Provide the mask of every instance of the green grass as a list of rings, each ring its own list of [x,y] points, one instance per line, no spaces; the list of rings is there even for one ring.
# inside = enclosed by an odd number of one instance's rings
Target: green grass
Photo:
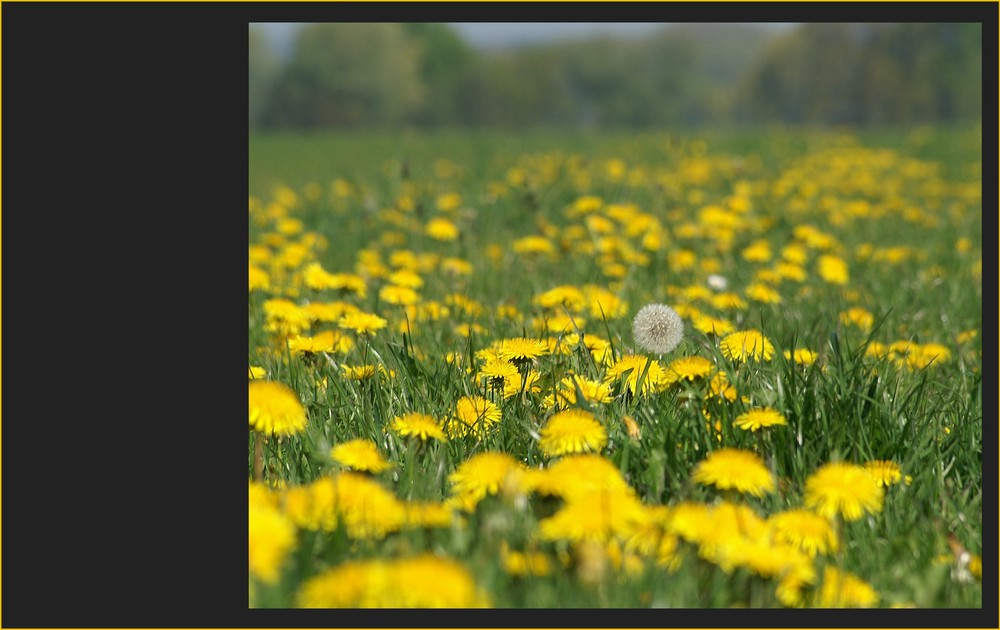
[[[771,361],[742,363],[724,357],[717,336],[696,330],[687,317],[685,340],[660,363],[688,356],[705,357],[735,386],[735,401],[711,395],[704,381],[633,397],[616,385],[610,403],[575,405],[591,410],[607,430],[608,444],[601,450],[645,506],[716,505],[724,498],[749,506],[761,518],[802,505],[806,482],[819,467],[833,461],[893,460],[910,480],[887,487],[881,510],[838,525],[840,549],[813,560],[819,576],[827,564],[849,572],[875,589],[878,606],[981,607],[981,582],[955,579],[954,542],[976,557],[982,550],[982,406],[981,331],[980,150],[978,130],[921,129],[869,133],[778,130],[635,136],[611,135],[501,134],[258,136],[250,137],[250,244],[272,287],[249,291],[249,363],[293,389],[309,416],[304,432],[279,439],[249,431],[248,476],[254,480],[254,448],[263,451],[263,482],[281,507],[287,490],[341,473],[329,449],[355,437],[371,440],[395,469],[371,477],[400,501],[445,502],[451,495],[450,474],[476,454],[494,451],[510,454],[527,468],[545,469],[556,462],[539,448],[538,433],[553,412],[543,401],[569,371],[600,381],[605,369],[583,350],[537,358],[538,388],[501,400],[463,371],[480,366],[476,352],[509,337],[559,337],[531,326],[545,314],[534,297],[560,285],[607,288],[627,305],[623,315],[603,318],[584,312],[581,330],[609,341],[616,356],[636,350],[630,319],[647,302],[694,307],[741,330],[758,330],[776,346]],[[501,495],[487,497],[450,526],[396,529],[383,536],[355,536],[341,524],[326,531],[297,526],[295,545],[282,560],[277,583],[251,579],[251,606],[288,607],[308,580],[353,560],[394,560],[425,552],[459,561],[495,607],[776,607],[776,580],[739,566],[730,572],[682,539],[672,571],[639,554],[634,572],[617,569],[608,557],[595,580],[585,579],[585,552],[567,540],[540,540],[539,524],[560,509],[560,499],[530,493],[522,504]],[[264,304],[279,297],[298,303],[344,301],[389,320],[389,326],[356,343],[348,353],[292,354],[281,337],[268,330]],[[308,288],[300,281],[303,265],[315,260],[329,273],[362,273],[364,252],[377,253],[388,271],[399,252],[438,256],[421,269],[420,300],[449,306],[443,318],[412,322],[412,335],[399,332],[404,310],[378,297],[386,278],[368,276],[366,297]],[[392,419],[415,410],[445,419],[461,396],[477,394],[495,400],[503,420],[482,439],[467,437],[420,445],[391,431]],[[756,452],[777,480],[776,490],[761,497],[724,495],[691,479],[696,465],[721,446]],[[788,245],[802,245],[806,280],[769,280],[782,298],[779,304],[756,303],[743,292],[779,262]],[[547,576],[513,577],[500,562],[503,545],[543,552],[553,567]],[[947,347],[950,356],[923,368],[869,350],[906,341]],[[662,227],[660,248],[647,248],[607,207],[631,204]],[[709,273],[721,274],[747,306],[730,310],[684,294],[686,289],[705,287]],[[751,433],[734,426],[737,415],[764,405],[781,411],[788,424]],[[600,198],[611,232],[566,211],[588,194]],[[845,285],[824,281],[816,270],[823,254],[846,261],[850,277]],[[557,251],[550,257],[515,252],[517,238],[548,233]],[[461,231],[456,241],[436,241],[422,231],[427,220],[447,216]],[[344,377],[339,365],[380,365],[391,375],[356,381]],[[714,205],[740,224],[726,239],[704,217]],[[840,315],[855,306],[874,316],[869,329],[844,322]],[[438,263],[448,257],[470,262],[471,275],[452,277]],[[770,261],[746,260],[743,249],[764,240],[771,247]],[[805,347],[819,356],[813,365],[799,365],[782,354]],[[448,301],[457,294],[478,302],[483,311],[469,315]],[[803,244],[800,228],[807,225],[830,239],[826,245]],[[455,212],[437,209],[438,197],[457,192],[463,201]],[[314,322],[302,335],[338,329],[334,322]],[[686,250],[696,257],[691,268],[676,265],[673,256]],[[280,235],[282,218],[301,220],[301,228]],[[640,440],[626,434],[626,415],[641,427]],[[515,306],[521,319],[498,316],[499,305]],[[469,338],[455,332],[456,324],[481,325]],[[625,163],[626,176],[614,177],[611,159]]]

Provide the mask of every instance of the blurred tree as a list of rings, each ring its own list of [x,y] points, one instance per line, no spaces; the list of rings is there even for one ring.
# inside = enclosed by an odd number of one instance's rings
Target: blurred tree
[[[418,70],[425,94],[423,101],[413,109],[409,117],[412,122],[421,125],[454,125],[463,119],[463,92],[468,86],[476,60],[476,54],[461,38],[452,27],[441,23],[404,23],[403,27],[416,45],[420,62]]]
[[[252,129],[259,126],[267,95],[280,69],[280,62],[268,42],[263,29],[258,26],[250,25],[249,30],[249,124]]]
[[[543,46],[507,53],[484,56],[477,60],[464,82],[459,102],[463,123],[475,127],[572,127],[577,104],[565,84],[564,70],[559,57]]]
[[[982,74],[982,46],[981,25],[955,23],[849,24],[805,24],[794,32],[775,40],[736,91],[734,114],[740,121],[755,122],[776,121],[805,124],[898,125],[968,121],[981,119]]]
[[[298,34],[292,57],[271,93],[262,121],[270,125],[302,128],[389,125],[399,125],[421,104],[424,94],[420,74],[420,50],[400,23],[322,23],[306,25]]]
[[[251,28],[250,123],[303,128],[416,124],[420,126],[610,128],[632,129],[681,127],[730,122],[835,125],[899,125],[980,120],[982,113],[982,29],[979,23],[808,23],[782,35],[752,24],[678,24],[638,38],[600,37],[486,53],[471,50],[448,24],[437,23],[340,23],[307,25],[299,33],[291,61],[281,69],[258,32]]]
[[[849,124],[860,122],[861,114],[857,105],[862,83],[861,59],[859,43],[861,31],[857,25],[832,23],[804,24],[792,33],[778,39],[765,51],[759,64],[746,78],[738,91],[734,113],[741,120],[755,122],[781,121],[794,124],[814,123]]]
[[[700,47],[698,40],[688,33],[668,31],[657,37],[650,38],[632,51],[633,59],[629,64],[640,70],[633,77],[631,91],[637,94],[630,118],[631,126],[665,126],[673,128],[697,125],[706,122],[709,110],[707,106],[707,78],[699,71]]]
[[[684,39],[692,52],[688,55],[691,65],[687,72],[691,90],[698,96],[687,107],[686,119],[700,123],[724,122],[728,120],[735,92],[734,88],[751,69],[765,47],[775,36],[774,31],[762,25],[735,23],[680,23],[672,26],[661,35]]]
[[[866,51],[866,81],[865,106],[871,117],[869,122],[879,124],[897,122],[908,123],[952,122],[981,119],[982,79],[982,29],[980,24],[960,23],[906,23],[891,26],[876,25]]]

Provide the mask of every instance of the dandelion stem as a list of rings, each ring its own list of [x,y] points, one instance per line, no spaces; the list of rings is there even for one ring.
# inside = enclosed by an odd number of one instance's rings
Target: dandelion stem
[[[254,460],[253,464],[254,470],[254,481],[263,481],[263,475],[264,463],[262,442],[264,438],[260,435],[256,435],[254,442]]]

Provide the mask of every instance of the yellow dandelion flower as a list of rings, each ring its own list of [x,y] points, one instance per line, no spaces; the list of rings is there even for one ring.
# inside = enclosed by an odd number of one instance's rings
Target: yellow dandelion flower
[[[501,544],[500,558],[505,572],[511,575],[520,577],[527,576],[549,576],[552,571],[552,563],[549,557],[542,552],[534,551],[514,551],[509,548],[509,545],[505,539]]]
[[[304,581],[296,594],[296,606],[303,608],[380,608],[403,609],[428,608],[479,608],[491,606],[488,594],[477,586],[471,573],[463,565],[452,559],[428,554],[393,560],[366,560],[348,561]]]
[[[452,526],[455,522],[455,516],[452,508],[444,502],[430,501],[407,501],[403,503],[404,511],[404,526],[410,528],[444,528]]]
[[[354,366],[350,365],[342,364],[340,366],[343,377],[349,380],[355,380],[359,381],[369,379],[379,375],[385,376],[391,378],[395,377],[395,371],[388,371],[381,365],[367,364]]]
[[[336,273],[327,272],[318,262],[311,262],[302,271],[302,281],[308,287],[316,291],[335,290],[354,293],[362,298],[366,296],[367,286],[363,278],[354,274]]]
[[[456,192],[449,192],[438,195],[435,201],[436,206],[439,210],[447,212],[454,210],[460,207],[462,203],[462,198],[460,194]]]
[[[299,233],[304,229],[304,225],[301,220],[293,218],[283,218],[276,221],[275,229],[280,233],[284,235],[289,236]]]
[[[586,303],[586,297],[581,289],[571,285],[561,285],[535,295],[532,300],[534,304],[546,309],[557,309],[564,306],[570,311],[576,313],[582,312]]]
[[[890,460],[872,460],[864,464],[864,468],[873,476],[878,486],[883,487],[887,487],[901,482],[903,478],[900,468],[896,463]]]
[[[830,566],[825,566],[822,581],[819,591],[817,606],[825,608],[874,607],[878,601],[878,595],[871,585],[851,573],[839,570]]]
[[[681,291],[680,295],[684,299],[691,302],[701,300],[710,302],[714,294],[712,292],[709,287],[698,284],[684,287]],[[692,308],[688,305],[685,305],[688,309]],[[684,316],[691,316],[688,314]]]
[[[265,301],[262,307],[265,317],[265,327],[267,331],[289,336],[298,334],[310,327],[312,319],[304,309],[290,300],[282,298],[276,298]]]
[[[486,386],[489,391],[505,393],[508,389],[512,389],[514,394],[521,383],[521,376],[516,366],[508,360],[497,358],[489,358],[480,368],[475,379]]]
[[[830,249],[836,245],[836,240],[831,236],[810,225],[801,224],[793,227],[793,236],[800,241],[801,241],[808,247],[819,250],[825,250]]]
[[[543,236],[530,235],[513,240],[511,245],[511,249],[518,254],[534,254],[555,255],[556,248],[551,241]]]
[[[394,561],[388,580],[380,590],[382,595],[374,603],[377,607],[402,609],[425,608],[483,608],[491,606],[489,596],[477,586],[473,574],[456,560],[426,553],[418,556]]]
[[[610,365],[613,359],[610,342],[600,336],[589,333],[584,333],[582,337],[575,333],[571,333],[562,337],[562,343],[559,349],[567,354],[570,353],[582,343],[582,344],[594,359],[597,365]]]
[[[385,285],[379,291],[379,298],[383,301],[389,304],[400,305],[412,305],[418,303],[420,295],[411,287],[395,285]]]
[[[550,395],[546,399],[548,406],[555,406],[564,407],[577,404],[578,400],[578,392],[586,402],[593,404],[602,404],[610,402],[613,398],[611,387],[608,383],[590,380],[578,375],[572,375],[561,379],[554,398]]]
[[[641,502],[631,491],[600,490],[570,497],[555,514],[540,521],[538,527],[540,537],[544,540],[565,540],[573,542],[592,540],[604,542],[615,536],[625,536],[635,529],[635,524],[645,519],[645,509]]]
[[[403,268],[389,274],[387,281],[393,285],[415,289],[419,289],[424,285],[424,281],[419,274],[412,270],[407,268]]]
[[[425,233],[432,238],[439,241],[452,241],[458,238],[459,234],[459,229],[454,223],[443,217],[438,217],[430,219],[425,228]]]
[[[250,263],[249,266],[249,291],[251,292],[257,290],[268,291],[270,288],[270,276],[266,271]]]
[[[337,352],[346,353],[353,347],[353,340],[337,331],[330,331],[319,332],[314,336],[308,336],[298,335],[291,338],[287,341],[289,351],[294,355],[322,353],[323,352],[333,353]]]
[[[712,377],[709,383],[709,388],[713,395],[723,398],[731,402],[736,401],[737,393],[735,387],[729,383],[728,378],[724,372],[716,372]]]
[[[977,580],[982,581],[982,560],[980,555],[971,555],[969,562],[968,569],[972,576],[976,578]]]
[[[566,455],[547,468],[542,470],[534,477],[533,488],[538,494],[559,496],[565,499],[598,491],[629,492],[630,487],[615,464],[605,457],[595,453]]]
[[[864,330],[870,330],[874,323],[874,315],[865,309],[860,307],[853,307],[839,314],[839,320],[846,325],[854,325]]]
[[[353,304],[341,301],[334,301],[330,302],[311,302],[301,307],[303,311],[307,314],[311,321],[336,323],[343,314],[359,312],[360,308]]]
[[[671,507],[665,526],[667,530],[690,542],[697,542],[704,529],[704,524],[710,520],[713,509],[710,505],[691,501],[682,501]]]
[[[884,358],[890,355],[891,350],[886,344],[875,341],[871,341],[865,350],[865,356],[869,358]]]
[[[332,447],[330,451],[330,457],[339,464],[357,471],[377,473],[393,468],[395,464],[387,461],[383,458],[374,442],[366,439],[354,439]]]
[[[705,314],[699,313],[691,317],[692,327],[707,335],[711,335],[720,336],[729,334],[735,331],[735,327],[731,322]]]
[[[607,432],[603,425],[595,419],[593,414],[585,410],[579,409],[568,409],[552,415],[539,432],[540,436],[539,446],[546,457],[555,457],[571,453],[579,453],[599,451],[607,444],[608,439]]]
[[[745,300],[735,293],[725,292],[712,296],[710,300],[713,307],[722,310],[745,310],[748,306]]]
[[[782,353],[786,359],[801,365],[812,365],[818,357],[818,353],[812,350],[804,348],[798,348],[793,351],[786,350]]]
[[[371,334],[387,326],[388,321],[374,314],[365,312],[356,312],[352,313],[346,313],[337,321],[340,328],[352,330],[359,334]]]
[[[544,318],[536,318],[533,322],[533,328],[540,333],[545,332],[558,334],[571,333],[578,330],[584,326],[587,320],[584,317],[563,312],[548,313]]]
[[[481,396],[474,395],[461,397],[456,403],[455,413],[445,427],[446,433],[450,436],[460,437],[470,435],[482,436],[491,427],[501,420],[502,412],[496,404]]]
[[[714,364],[709,360],[703,357],[697,356],[679,358],[671,362],[665,369],[664,383],[668,385],[676,383],[683,380],[692,381],[710,376],[715,370]]]
[[[773,344],[759,331],[755,330],[732,332],[720,341],[720,348],[723,355],[727,358],[737,362],[756,361],[770,361],[775,351]]]
[[[459,324],[453,327],[453,331],[456,335],[467,338],[474,334],[481,335],[485,333],[486,329],[481,325],[477,323],[462,323],[464,324]]]
[[[249,366],[249,380],[261,379],[267,376],[268,372],[265,368],[258,366]]]
[[[833,255],[821,255],[817,261],[817,271],[820,277],[825,281],[832,284],[845,285],[848,283],[850,278],[847,263],[842,259]]]
[[[627,313],[628,303],[624,301],[615,294],[603,287],[595,285],[584,285],[583,290],[587,304],[587,310],[591,317],[601,320],[606,319],[611,320],[619,318],[623,316]]]
[[[358,540],[379,540],[391,533],[401,530],[405,521],[406,514],[403,503],[389,490],[367,475],[353,472],[343,472],[336,475],[333,491],[337,516],[342,519],[349,537]]]
[[[444,442],[447,438],[442,427],[433,417],[428,414],[417,412],[412,412],[393,418],[391,426],[392,430],[401,437],[416,437],[423,441],[433,439]]]
[[[467,260],[455,257],[446,257],[441,260],[440,269],[443,273],[455,276],[470,276],[474,270],[473,264]]]
[[[416,308],[407,310],[408,316],[412,315],[411,319],[423,321],[438,321],[447,317],[451,314],[449,308],[441,303],[434,300],[426,300],[419,303]]]
[[[297,540],[295,525],[284,513],[276,507],[267,503],[251,501],[249,505],[249,567],[250,575],[267,584],[274,584],[278,582],[281,570],[289,554],[295,547]]]
[[[787,421],[783,415],[778,411],[774,409],[765,407],[765,408],[754,409],[739,415],[735,419],[734,424],[740,428],[754,432],[762,428],[780,425],[787,425]]]
[[[498,356],[516,364],[533,360],[541,356],[549,354],[550,351],[547,343],[538,338],[508,338],[501,341],[498,347]]]
[[[781,252],[782,258],[792,264],[801,265],[807,261],[809,255],[807,250],[802,244],[796,243],[792,243],[782,248]]]
[[[813,558],[818,554],[826,555],[837,550],[839,545],[837,536],[829,520],[808,510],[797,508],[772,514],[767,520],[773,527],[775,539],[780,542],[790,544],[800,549]]]
[[[604,206],[604,201],[601,197],[594,195],[585,195],[576,199],[573,203],[567,210],[567,215],[571,217],[584,215],[595,212]]]
[[[741,493],[750,494],[759,497],[775,489],[774,481],[768,469],[757,455],[749,451],[731,448],[723,448],[712,452],[696,466],[692,474],[692,480],[703,485],[713,485],[722,490],[733,489]]]
[[[697,254],[691,250],[683,249],[673,250],[668,252],[667,257],[668,264],[670,268],[680,271],[691,269],[695,267],[698,261]]]
[[[797,264],[789,262],[779,262],[774,265],[774,271],[778,278],[785,280],[791,280],[797,282],[804,282],[808,276],[808,272],[804,268]]]
[[[767,240],[758,240],[753,243],[741,251],[741,255],[743,259],[752,262],[767,262],[771,260],[772,254],[770,244]]]
[[[798,548],[790,545],[778,543],[765,537],[734,537],[734,539],[724,546],[721,552],[723,566],[743,567],[767,579],[780,578],[792,574],[798,574],[803,581],[815,580],[815,571],[810,557]]]
[[[708,509],[706,518],[694,533],[694,539],[688,539],[697,544],[699,556],[718,565],[728,573],[744,563],[745,558],[740,552],[746,550],[748,543],[765,538],[767,534],[767,524],[749,506],[728,501],[724,501]]]
[[[320,263],[316,262],[311,262],[302,269],[302,282],[309,288],[318,291],[335,288],[336,282],[334,275],[324,269]]]
[[[307,424],[306,412],[297,394],[289,386],[273,381],[255,380],[249,382],[249,427],[262,433],[283,436],[297,434],[304,430]]]
[[[310,484],[303,486],[293,486],[283,489],[280,494],[280,506],[283,511],[293,522],[297,527],[311,531],[332,531],[336,529],[338,521],[336,510],[336,481],[331,477],[321,477]]]
[[[859,520],[865,512],[876,513],[882,509],[883,490],[876,482],[875,478],[863,467],[843,462],[833,462],[823,465],[806,479],[804,498],[805,505],[822,516],[832,519],[838,515],[849,521]]]
[[[296,594],[296,606],[302,608],[350,608],[358,606],[366,589],[369,574],[374,567],[372,561],[347,561],[331,569],[303,581]]]
[[[525,392],[532,394],[539,394],[542,390],[539,384],[542,378],[541,374],[538,370],[531,369],[516,378],[505,379],[504,383],[503,396],[504,399],[511,398]]]
[[[959,345],[963,345],[971,342],[978,337],[979,332],[978,329],[971,329],[962,332],[955,336],[956,341]]]
[[[618,359],[613,365],[609,366],[603,380],[607,383],[622,381],[625,389],[633,395],[637,393],[646,394],[658,391],[663,387],[666,371],[657,360],[653,360],[641,355],[626,355]],[[639,381],[645,371],[645,377],[640,386]]]
[[[746,289],[745,293],[747,297],[754,301],[767,304],[777,304],[781,303],[782,299],[780,294],[777,290],[770,286],[760,282],[750,284]]]
[[[926,344],[913,344],[909,349],[905,356],[905,366],[911,369],[923,369],[933,365],[936,366],[948,361],[951,357],[951,352],[949,348],[940,344],[934,343]]]
[[[475,455],[463,462],[448,476],[452,496],[463,499],[463,508],[471,512],[480,500],[489,495],[495,495],[501,492],[507,482],[508,475],[514,475],[524,467],[511,455],[500,452],[487,451]]]
[[[625,551],[638,553],[644,556],[658,556],[658,565],[663,566],[669,565],[678,542],[676,535],[666,531],[666,527],[669,517],[671,508],[664,505],[647,506],[643,505],[645,516],[641,519],[637,519],[632,530],[624,539],[624,547]],[[663,539],[673,539],[668,541]]]

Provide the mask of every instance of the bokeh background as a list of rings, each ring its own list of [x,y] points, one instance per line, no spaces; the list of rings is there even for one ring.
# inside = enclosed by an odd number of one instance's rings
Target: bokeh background
[[[249,24],[249,119],[251,131],[384,128],[521,129],[531,128],[617,130],[674,129],[771,124],[873,128],[963,124],[982,119],[982,28],[980,23],[539,23],[379,23]]]

